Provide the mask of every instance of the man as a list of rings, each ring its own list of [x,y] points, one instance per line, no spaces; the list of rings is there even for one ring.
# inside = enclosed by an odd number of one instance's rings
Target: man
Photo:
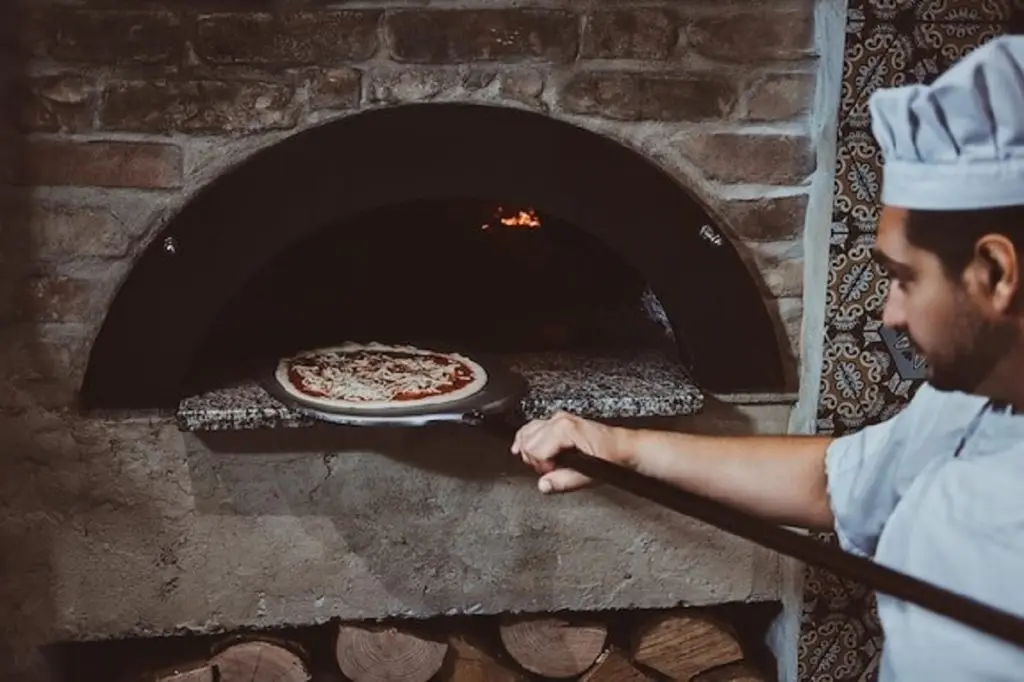
[[[882,321],[908,333],[929,364],[930,377],[902,412],[890,420],[837,439],[809,436],[710,437],[610,427],[564,414],[527,424],[517,433],[511,450],[540,473],[539,488],[545,492],[574,490],[589,482],[577,472],[552,469],[551,457],[570,446],[787,525],[835,530],[844,548],[911,575],[1024,617],[1024,124],[1024,37],[1003,37],[976,49],[929,86],[916,85],[876,91],[870,101],[873,129],[886,161],[876,256],[892,279]],[[1024,650],[913,605],[879,594],[878,609],[886,640],[880,672],[880,682],[1024,680]]]

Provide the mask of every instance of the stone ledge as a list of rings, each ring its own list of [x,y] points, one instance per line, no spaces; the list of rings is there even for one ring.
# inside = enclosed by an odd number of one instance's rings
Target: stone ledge
[[[332,618],[370,618],[512,611],[591,610],[778,600],[782,589],[780,558],[768,550],[606,487],[548,498],[536,491],[536,476],[508,453],[507,444],[473,428],[420,429],[288,434],[285,441],[180,434],[170,422],[113,423],[37,414],[0,419],[0,447],[19,456],[0,459],[2,499],[18,520],[0,524],[8,537],[15,533],[24,543],[9,567],[5,592],[26,608],[45,587],[51,609],[26,609],[25,627],[69,639],[123,636],[143,629],[148,633],[323,622]]]

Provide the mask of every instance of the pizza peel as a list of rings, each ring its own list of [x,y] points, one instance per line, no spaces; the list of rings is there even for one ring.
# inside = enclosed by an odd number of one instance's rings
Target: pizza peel
[[[1018,646],[1024,649],[1024,619],[884,566],[866,558],[842,550],[707,497],[692,493],[575,449],[568,449],[555,458],[556,467],[572,469],[598,482],[615,487],[809,565],[825,569],[876,591],[916,605]],[[451,423],[483,428],[511,444],[517,430],[526,422],[519,408],[529,389],[527,380],[491,356],[475,353],[470,356],[487,370],[488,379],[483,389],[474,395],[446,405],[361,411],[325,408],[303,401],[282,390],[270,370],[261,382],[270,394],[296,410],[316,419],[343,426],[420,427],[441,423]]]

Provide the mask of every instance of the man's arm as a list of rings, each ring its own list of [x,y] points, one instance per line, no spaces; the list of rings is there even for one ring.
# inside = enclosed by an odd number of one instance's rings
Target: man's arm
[[[833,518],[828,500],[825,469],[825,455],[832,438],[813,436],[767,436],[717,437],[648,430],[624,430],[619,435],[623,464],[645,475],[671,483],[678,487],[731,505],[781,524],[819,530],[832,530]]]
[[[832,530],[833,518],[827,493],[825,458],[831,438],[812,436],[769,436],[713,437],[652,430],[638,430],[609,426],[560,412],[550,419],[532,421],[519,430],[511,449],[543,476],[538,485],[543,492],[567,492],[587,484],[589,480],[578,472],[554,468],[553,457],[571,446],[686,490],[712,498],[781,524],[811,529]]]

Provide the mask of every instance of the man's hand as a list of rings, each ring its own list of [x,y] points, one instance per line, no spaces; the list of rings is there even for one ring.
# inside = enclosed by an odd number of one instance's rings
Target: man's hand
[[[571,469],[556,469],[552,459],[562,451],[574,447],[587,454],[622,465],[627,464],[628,456],[624,449],[626,430],[587,420],[565,412],[558,412],[546,420],[533,420],[522,427],[515,436],[510,450],[541,475],[538,486],[543,493],[572,491],[588,485],[592,480]]]

